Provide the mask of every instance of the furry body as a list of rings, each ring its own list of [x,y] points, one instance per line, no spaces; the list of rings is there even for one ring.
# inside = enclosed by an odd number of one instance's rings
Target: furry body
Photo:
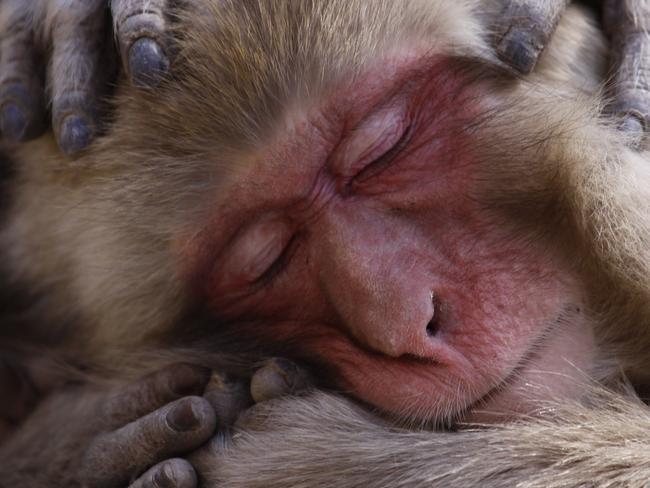
[[[73,168],[56,156],[52,140],[41,140],[13,154],[19,165],[12,187],[12,206],[0,239],[14,282],[46,298],[40,303],[55,332],[65,338],[53,349],[71,364],[99,367],[127,352],[136,371],[187,358],[242,374],[249,359],[255,359],[255,344],[243,345],[186,318],[196,304],[178,268],[177,230],[205,220],[210,194],[232,176],[231,163],[268,144],[286,107],[309,102],[314,93],[326,92],[343,80],[355,77],[395,45],[423,43],[434,52],[466,59],[490,59],[483,18],[474,11],[476,3],[413,2],[350,3],[342,16],[337,3],[265,2],[210,4],[206,12],[190,13],[180,23],[179,75],[154,93],[142,93],[121,85],[116,104],[116,124]],[[575,11],[564,18],[535,75],[529,80],[515,80],[489,94],[494,110],[476,122],[484,157],[495,164],[493,205],[500,206],[527,230],[531,214],[517,215],[520,203],[549,225],[583,280],[598,342],[599,358],[593,376],[607,385],[616,382],[623,371],[638,387],[647,384],[649,295],[650,171],[645,155],[626,148],[624,139],[599,117],[598,87],[603,75],[603,41],[584,15]],[[231,441],[219,436],[193,459],[208,486],[502,486],[647,486],[647,438],[648,410],[632,393],[609,394],[585,388],[586,406],[553,397],[539,404],[539,416],[500,426],[446,433],[398,430],[339,397],[323,393],[261,405],[244,418]],[[15,445],[30,449],[29,432],[18,435]],[[165,352],[137,359],[144,345]],[[342,31],[350,34],[344,46],[336,41]]]

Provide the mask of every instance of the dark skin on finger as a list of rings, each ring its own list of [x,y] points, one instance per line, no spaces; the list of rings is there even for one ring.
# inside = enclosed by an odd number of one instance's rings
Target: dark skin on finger
[[[650,127],[650,81],[647,74],[650,69],[650,58],[647,53],[650,42],[646,33],[650,25],[650,8],[644,2],[627,2],[620,0],[605,0],[603,10],[603,22],[612,44],[611,61],[613,81],[610,88],[612,99],[609,110],[619,118],[620,127],[626,132],[638,135],[636,144],[641,144],[641,135]]]

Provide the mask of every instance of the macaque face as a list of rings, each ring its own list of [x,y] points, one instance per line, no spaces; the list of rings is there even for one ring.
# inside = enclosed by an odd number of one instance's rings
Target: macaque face
[[[487,203],[495,170],[494,161],[486,161],[473,123],[490,109],[488,82],[471,75],[457,59],[408,50],[383,57],[352,84],[341,84],[323,96],[292,105],[271,140],[239,162],[213,201],[211,216],[202,231],[179,240],[187,276],[215,314],[239,333],[299,349],[301,357],[312,357],[335,367],[341,388],[384,410],[416,418],[439,419],[456,416],[485,422],[495,413],[527,412],[535,398],[571,395],[579,370],[589,370],[594,349],[591,325],[583,312],[581,285],[562,257],[538,239],[529,238],[506,215]]]

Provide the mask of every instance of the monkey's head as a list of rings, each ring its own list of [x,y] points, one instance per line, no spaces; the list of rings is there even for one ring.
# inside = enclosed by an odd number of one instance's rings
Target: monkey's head
[[[37,273],[66,277],[68,303],[78,304],[85,321],[109,338],[138,336],[167,327],[188,307],[203,306],[215,318],[209,334],[229,333],[252,343],[274,344],[283,352],[332,367],[338,387],[384,410],[432,420],[474,411],[469,418],[484,419],[477,411],[526,411],[537,398],[573,395],[580,375],[591,372],[595,358],[594,323],[580,240],[576,235],[571,171],[591,164],[612,138],[601,140],[589,100],[574,87],[594,82],[593,59],[577,60],[576,49],[567,48],[565,59],[551,59],[556,66],[527,81],[515,79],[491,59],[481,24],[465,4],[417,0],[370,2],[208,2],[204,12],[183,14],[179,23],[179,50],[173,78],[152,92],[123,87],[118,97],[116,121],[106,137],[70,170],[51,169],[47,178],[28,176],[26,186],[40,185],[20,203],[47,217],[17,219],[10,232],[25,235],[22,222],[36,220],[51,238],[46,252],[57,256],[56,263],[44,258]],[[570,61],[585,73],[562,77]],[[26,164],[25,175],[44,171]],[[31,243],[33,257],[44,250]]]

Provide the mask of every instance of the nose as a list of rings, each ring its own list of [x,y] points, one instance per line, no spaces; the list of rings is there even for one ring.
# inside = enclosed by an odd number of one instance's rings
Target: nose
[[[432,358],[434,345],[438,338],[441,315],[440,301],[425,273],[404,270],[397,259],[385,260],[359,259],[357,252],[352,252],[347,260],[339,253],[336,264],[328,266],[323,280],[329,300],[348,333],[364,346],[389,357],[411,356],[421,358]]]

